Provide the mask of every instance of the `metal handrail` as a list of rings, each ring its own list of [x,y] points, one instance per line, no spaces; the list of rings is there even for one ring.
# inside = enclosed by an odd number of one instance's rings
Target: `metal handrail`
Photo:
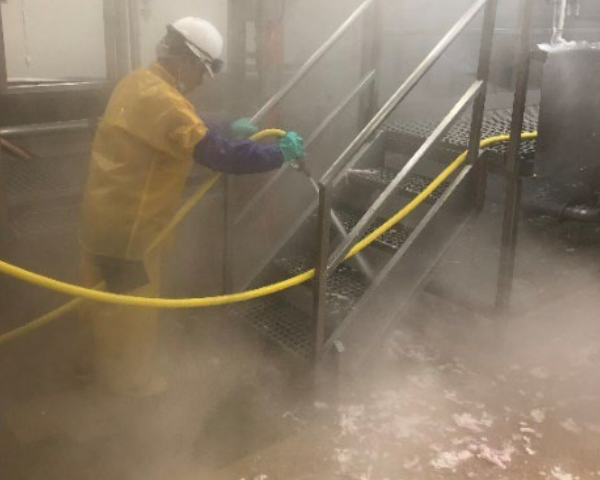
[[[305,148],[307,149],[321,136],[344,109],[370,84],[375,80],[375,71],[373,70],[363,79],[359,83],[352,92],[345,97],[331,112],[315,129],[311,135],[306,140]],[[269,180],[252,198],[244,207],[237,217],[233,220],[232,225],[238,225],[276,183],[278,183],[285,173],[292,167],[289,163],[273,175]]]
[[[67,121],[39,124],[34,124],[14,126],[4,127],[0,128],[0,137],[21,137],[31,135],[40,135],[60,133],[78,132],[92,129],[90,120],[74,120],[72,121]]]
[[[465,110],[480,93],[484,85],[483,81],[479,80],[474,82],[468,90],[426,140],[422,145],[370,207],[362,218],[342,242],[331,257],[327,265],[327,272],[331,273],[343,260],[354,244],[366,231],[376,216],[381,210],[385,203],[419,163],[429,154],[436,143],[446,135]]]
[[[272,97],[266,103],[252,118],[252,123],[258,123],[276,107],[282,101],[298,82],[304,78],[324,55],[337,43],[346,32],[364,13],[376,0],[365,0],[332,35],[304,64],[292,78]]]
[[[381,127],[389,116],[408,95],[425,75],[435,64],[443,54],[466,28],[487,3],[490,0],[477,0],[433,49],[425,59],[391,97],[343,153],[339,157],[321,179],[320,183],[322,187],[330,186],[337,177],[343,170],[359,149],[377,129]]]
[[[330,257],[330,232],[333,189],[339,180],[341,175],[353,162],[361,148],[372,136],[415,87],[482,9],[486,7],[484,27],[491,25],[492,37],[495,20],[496,0],[477,0],[462,16],[422,62],[375,115],[321,178],[319,185],[319,213],[317,239],[316,272],[314,283],[313,308],[315,321],[314,330],[315,345],[314,354],[316,362],[322,357],[325,337],[326,293],[329,276],[347,254],[355,240],[364,232],[384,203],[404,179],[410,170],[423,159],[437,141],[443,136],[474,98],[482,110],[487,83],[487,74],[482,67],[488,63],[491,52],[491,43],[485,34],[482,38],[482,48],[480,54],[480,70],[476,81],[393,181],[379,197],[334,253]],[[480,120],[474,117],[473,123]],[[477,128],[480,134],[480,124]]]

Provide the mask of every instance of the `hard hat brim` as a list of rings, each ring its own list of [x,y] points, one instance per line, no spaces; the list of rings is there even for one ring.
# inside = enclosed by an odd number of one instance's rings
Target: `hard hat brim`
[[[192,52],[202,63],[208,72],[212,79],[215,75],[211,65],[212,61],[204,52],[192,43],[186,40],[186,44]]]

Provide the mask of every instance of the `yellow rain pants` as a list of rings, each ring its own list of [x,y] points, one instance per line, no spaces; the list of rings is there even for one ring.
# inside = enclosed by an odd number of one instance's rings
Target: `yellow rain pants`
[[[129,293],[142,296],[159,296],[160,251],[150,252],[149,247],[175,213],[180,203],[182,192],[192,164],[194,148],[207,132],[205,125],[197,116],[193,107],[176,88],[176,81],[160,64],[156,63],[149,68],[136,71],[121,81],[113,93],[97,132],[92,149],[89,175],[84,197],[81,233],[83,256],[82,274],[85,284],[91,287],[103,280],[93,260],[94,255],[143,261],[150,279],[149,285]],[[151,380],[158,335],[158,310],[90,303],[81,309],[82,320],[93,324],[94,350],[94,370],[96,379],[111,392],[127,394],[146,390]]]

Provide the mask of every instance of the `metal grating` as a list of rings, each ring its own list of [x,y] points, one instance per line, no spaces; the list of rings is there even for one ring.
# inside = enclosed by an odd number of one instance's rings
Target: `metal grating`
[[[482,129],[482,137],[486,138],[509,133],[512,119],[512,109],[507,109],[486,111]],[[386,131],[393,133],[415,136],[424,140],[437,128],[438,122],[427,120],[420,120],[415,122],[390,123],[385,126]],[[469,142],[471,122],[471,112],[466,112],[455,124],[442,141],[448,144],[466,149]],[[528,106],[525,111],[524,126],[524,131],[534,131],[538,128],[539,116],[539,106]],[[526,158],[532,158],[535,152],[536,144],[535,140],[522,141],[520,153]],[[507,142],[491,146],[490,150],[503,155],[507,148]]]
[[[227,309],[231,318],[242,321],[248,324],[260,334],[278,345],[286,351],[301,358],[308,358],[312,352],[312,331],[309,317],[291,305],[276,296],[269,296],[235,305]]]
[[[26,203],[41,202],[67,196],[80,195],[83,191],[86,179],[88,165],[87,158],[81,155],[69,155],[58,158],[42,158],[28,161],[9,159],[5,162],[6,182],[8,201],[10,205],[16,205]]]
[[[413,230],[401,224],[394,227],[380,237],[373,244],[391,250],[396,251],[404,244],[412,232]],[[349,231],[356,226],[362,217],[361,213],[349,208],[345,207],[340,209],[336,209],[336,212],[346,228]],[[374,223],[367,231],[366,236],[382,225],[381,224],[386,220],[378,219]]]
[[[348,173],[348,179],[373,185],[380,188],[386,188],[394,179],[399,172],[388,167],[379,167],[375,168],[362,170],[350,170]],[[411,196],[415,196],[419,194],[432,182],[431,178],[422,175],[412,174],[407,179],[400,187],[403,193]],[[439,186],[428,199],[429,202],[434,202],[438,200],[449,186],[448,181]]]
[[[342,318],[347,315],[361,297],[368,287],[368,282],[362,273],[352,268],[346,264],[342,264],[336,270],[328,279],[327,296],[327,309],[330,319],[336,320]],[[274,264],[288,275],[297,275],[313,268],[309,260],[301,257],[285,257],[275,260]]]
[[[45,238],[49,235],[70,238],[76,238],[79,224],[80,214],[80,205],[72,205],[50,208],[38,208],[23,213],[17,216],[11,223],[11,227],[16,239],[37,238]]]

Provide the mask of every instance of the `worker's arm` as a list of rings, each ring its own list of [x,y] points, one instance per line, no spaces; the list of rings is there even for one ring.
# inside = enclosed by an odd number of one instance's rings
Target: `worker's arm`
[[[208,131],[204,137],[196,146],[194,153],[194,159],[199,163],[213,170],[229,174],[241,175],[266,172],[280,168],[285,160],[279,144],[262,144],[247,140],[230,140],[218,129],[213,128]]]

